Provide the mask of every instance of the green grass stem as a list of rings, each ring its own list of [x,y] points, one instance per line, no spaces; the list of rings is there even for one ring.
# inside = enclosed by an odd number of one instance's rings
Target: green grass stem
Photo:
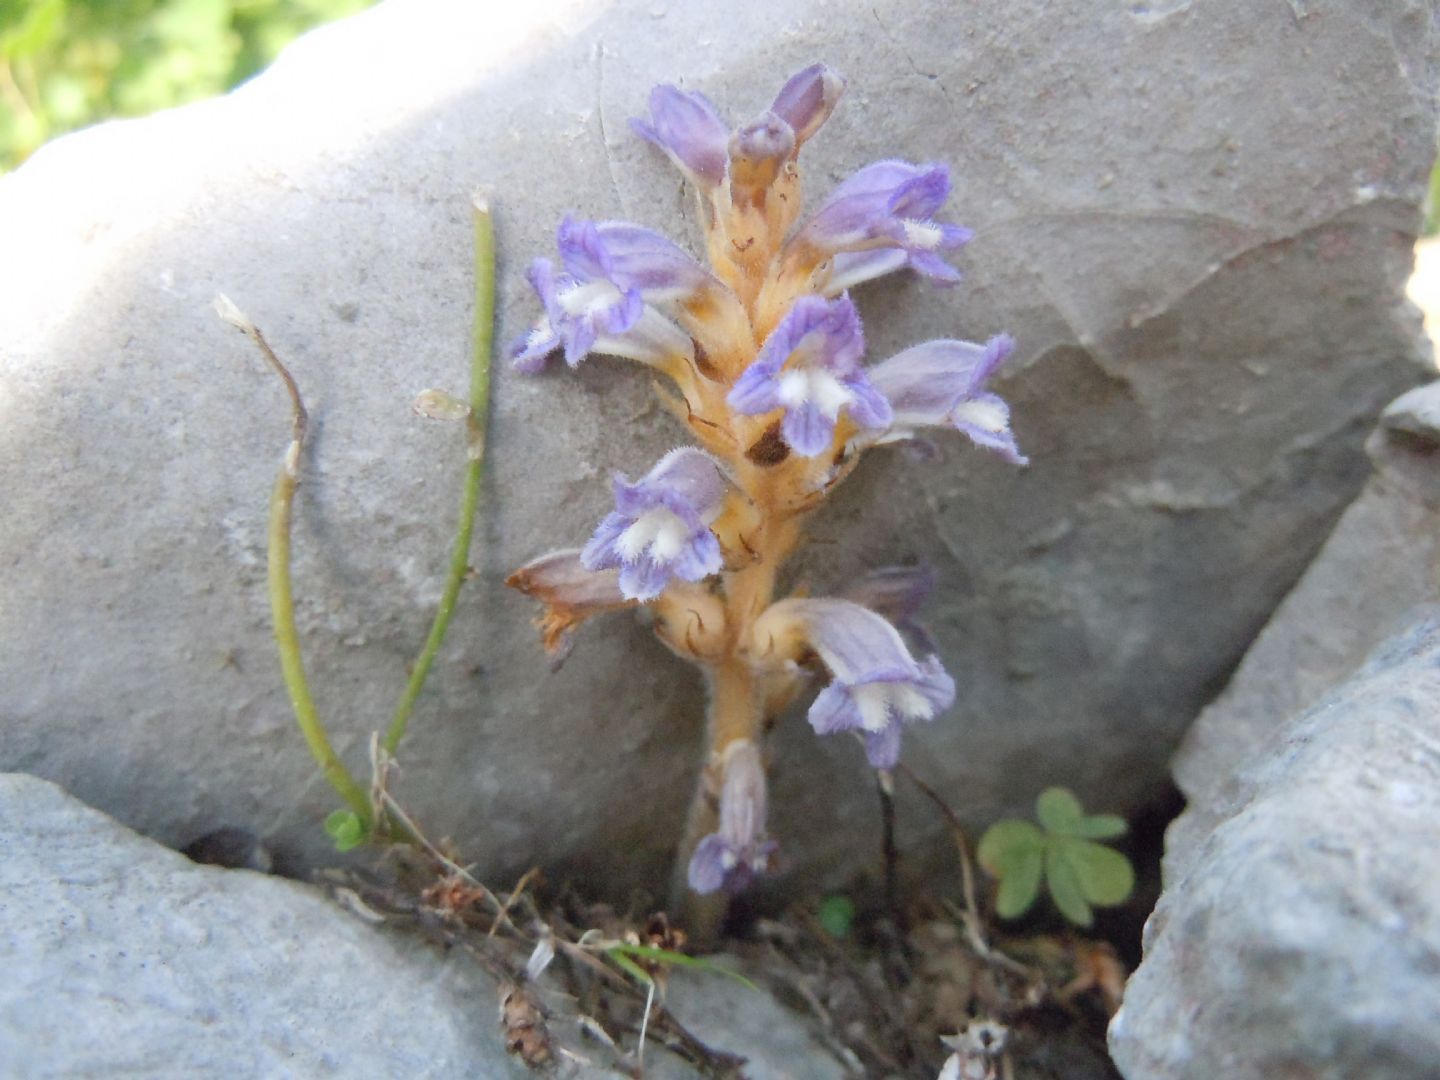
[[[468,464],[464,474],[459,518],[447,581],[424,647],[413,665],[382,745],[393,757],[405,733],[414,706],[446,634],[459,592],[469,570],[469,554],[484,465],[484,449],[487,423],[495,299],[495,249],[492,216],[486,199],[477,196],[472,202],[474,226],[475,315],[467,430]]]

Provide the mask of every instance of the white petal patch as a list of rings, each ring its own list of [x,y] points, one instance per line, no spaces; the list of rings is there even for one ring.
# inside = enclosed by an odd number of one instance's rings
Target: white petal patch
[[[828,371],[822,368],[797,368],[784,371],[780,377],[777,395],[786,408],[795,408],[808,402],[814,404],[822,414],[833,421],[854,398],[854,394]]]
[[[967,423],[984,430],[998,434],[1007,430],[1009,421],[1005,410],[994,402],[982,401],[966,401],[960,403],[952,412],[952,418],[958,423]]]
[[[933,717],[934,708],[912,683],[904,682],[891,682],[881,681],[851,688],[851,696],[860,714],[863,730],[875,732],[885,730],[893,716],[907,720],[924,720]]]
[[[942,229],[933,222],[907,219],[903,221],[904,237],[904,245],[907,249],[931,251],[938,249],[943,238]]]
[[[626,562],[633,562],[647,551],[656,562],[667,563],[678,555],[689,538],[689,530],[682,518],[663,506],[656,506],[646,511],[621,533],[616,542],[616,548]]]
[[[564,291],[557,293],[557,300],[562,308],[569,314],[578,316],[595,314],[613,307],[622,296],[619,290],[608,280],[600,279],[591,282],[579,283]]]

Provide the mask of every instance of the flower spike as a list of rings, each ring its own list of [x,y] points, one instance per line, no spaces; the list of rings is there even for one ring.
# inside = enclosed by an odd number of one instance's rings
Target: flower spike
[[[891,406],[871,384],[859,362],[865,348],[859,314],[847,296],[831,302],[815,295],[799,299],[765,342],[758,356],[735,383],[726,400],[732,409],[751,416],[783,408],[781,435],[795,453],[813,458],[830,449],[837,420],[842,410],[860,428],[885,428],[892,420]]]
[[[615,509],[604,518],[581,553],[581,562],[588,571],[618,568],[620,593],[627,599],[645,602],[657,598],[673,578],[695,582],[719,571],[723,562],[719,542],[707,526],[719,512],[728,487],[713,458],[699,449],[683,447],[666,454],[646,476],[634,484],[618,473],[614,480]]]
[[[889,442],[912,438],[919,427],[952,427],[967,435],[977,445],[1016,465],[1028,464],[1028,458],[1021,454],[1010,428],[1008,405],[998,396],[983,389],[986,382],[1011,355],[1015,345],[1010,335],[1000,334],[981,345],[958,340],[937,340],[914,346],[870,369],[870,379],[891,403],[895,412],[891,429],[876,441]]]

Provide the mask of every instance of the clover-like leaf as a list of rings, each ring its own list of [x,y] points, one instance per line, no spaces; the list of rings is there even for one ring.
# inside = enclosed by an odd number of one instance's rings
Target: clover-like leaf
[[[1004,918],[1015,918],[1027,911],[1038,895],[1044,872],[1045,834],[1032,823],[1010,819],[994,823],[982,837],[977,853],[981,865],[1000,882],[996,900],[996,911]]]
[[[329,814],[324,823],[324,828],[339,852],[349,851],[368,840],[366,826],[353,810],[338,809]]]
[[[1047,845],[1045,856],[1045,868],[1046,882],[1051,896],[1058,910],[1071,922],[1079,926],[1088,927],[1093,924],[1093,912],[1086,898],[1079,876],[1067,855],[1064,843],[1055,843],[1053,837]]]
[[[1052,834],[1064,836],[1079,836],[1085,818],[1083,807],[1071,791],[1062,787],[1051,787],[1042,792],[1036,802],[1036,816],[1046,831]]]
[[[1128,828],[1123,818],[1112,814],[1086,815],[1078,799],[1068,789],[1056,787],[1045,790],[1036,801],[1036,814],[1044,829],[1027,822],[1013,819],[996,823],[983,835],[977,854],[981,866],[998,881],[995,911],[1007,920],[1024,914],[1034,902],[1045,883],[1058,910],[1068,921],[1085,928],[1094,924],[1093,907],[1118,905],[1128,898],[1134,886],[1134,869],[1125,855],[1094,841],[1122,835]]]
[[[1061,852],[1065,861],[1072,870],[1086,900],[1097,906],[1112,906],[1125,902],[1134,887],[1134,872],[1130,861],[1120,852],[1092,841],[1076,838],[1059,838],[1052,841],[1052,845]]]
[[[1120,836],[1128,831],[1128,824],[1122,816],[1113,814],[1086,815],[1081,822],[1078,831],[1073,835],[1092,840],[1107,839]]]

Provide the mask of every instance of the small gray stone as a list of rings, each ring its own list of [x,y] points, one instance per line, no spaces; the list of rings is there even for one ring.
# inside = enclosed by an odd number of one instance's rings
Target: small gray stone
[[[1254,749],[1236,779],[1226,816],[1191,853],[1182,873],[1172,878],[1146,928],[1146,958],[1127,986],[1124,1006],[1111,1025],[1109,1044],[1128,1080],[1270,1080],[1274,1078],[1406,1080],[1440,1076],[1440,848],[1435,839],[1440,812],[1440,609],[1431,609],[1420,623],[1385,644],[1362,670]]]
[[[1409,435],[1430,448],[1440,447],[1440,380],[1407,392],[1390,404],[1381,414],[1381,426],[1387,430]]]

